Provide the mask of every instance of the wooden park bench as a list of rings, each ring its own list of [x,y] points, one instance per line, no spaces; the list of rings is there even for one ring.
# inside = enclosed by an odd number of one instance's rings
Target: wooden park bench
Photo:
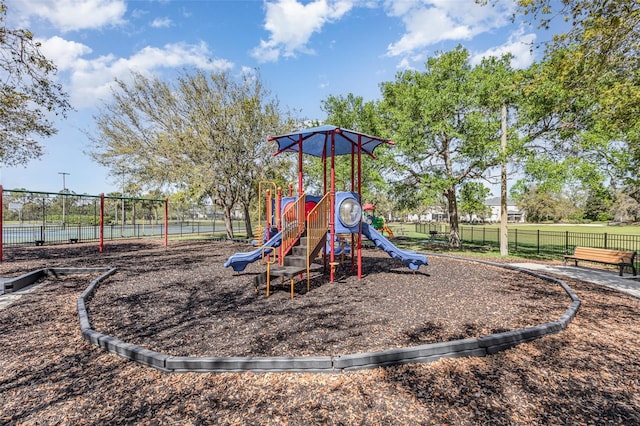
[[[570,259],[574,261],[575,266],[578,266],[578,261],[586,261],[614,265],[619,267],[619,275],[622,276],[625,267],[629,267],[632,269],[634,277],[636,274],[636,269],[634,263],[636,252],[634,251],[629,251],[606,249],[583,247],[575,247],[573,255],[564,255],[564,263],[566,267],[567,261]]]

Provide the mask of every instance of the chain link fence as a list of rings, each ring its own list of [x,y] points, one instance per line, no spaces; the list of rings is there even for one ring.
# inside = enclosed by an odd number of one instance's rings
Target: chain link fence
[[[222,236],[226,235],[223,213],[211,205],[202,205],[170,203],[164,199],[158,199],[78,194],[67,192],[55,193],[24,190],[1,190],[2,200],[2,246],[44,245],[100,241],[101,237],[105,240],[151,238],[180,237],[192,235],[211,236]],[[237,214],[232,223],[235,232],[244,232],[244,219]]]

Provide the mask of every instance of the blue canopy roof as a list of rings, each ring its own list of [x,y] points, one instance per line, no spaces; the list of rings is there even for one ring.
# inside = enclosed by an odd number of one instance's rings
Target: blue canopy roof
[[[329,157],[331,154],[331,136],[335,133],[335,155],[345,155],[358,152],[358,138],[360,137],[362,152],[367,154],[374,158],[373,152],[376,147],[384,143],[393,145],[393,142],[387,139],[372,136],[351,130],[343,129],[330,125],[323,125],[279,136],[270,137],[269,140],[278,142],[278,150],[275,155],[285,152],[299,152],[300,144],[300,139],[302,139],[302,153],[312,155],[318,157]]]

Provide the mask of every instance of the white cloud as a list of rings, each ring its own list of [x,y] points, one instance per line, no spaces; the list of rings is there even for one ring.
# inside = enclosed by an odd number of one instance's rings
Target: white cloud
[[[165,17],[166,18],[158,18],[154,19],[150,25],[154,28],[167,28],[171,26],[173,21],[169,18]]]
[[[224,71],[233,68],[233,63],[224,59],[211,59],[211,53],[205,43],[195,44],[178,43],[168,44],[160,48],[148,46],[140,50],[128,58],[119,58],[112,54],[104,55],[94,58],[86,58],[92,51],[89,47],[77,42],[68,41],[56,36],[46,40],[42,41],[42,51],[58,66],[59,70],[68,73],[69,85],[64,88],[70,93],[71,103],[76,109],[95,106],[99,100],[108,99],[111,94],[111,88],[115,78],[127,81],[133,71],[149,75],[164,70],[185,67],[195,67],[206,70],[217,71]]]
[[[514,3],[507,0],[498,1],[494,6],[481,6],[470,0],[464,1],[438,0],[411,0],[399,1],[389,0],[384,4],[389,16],[400,18],[404,23],[406,31],[397,42],[389,44],[387,51],[388,56],[403,56],[413,54],[434,44],[445,41],[456,41],[469,40],[480,34],[507,25]]]
[[[262,63],[267,62],[273,62],[277,61],[280,55],[280,49],[271,45],[271,44],[261,39],[259,46],[252,50],[251,54],[257,61]]]
[[[423,5],[423,2],[420,0],[408,0],[404,1],[386,0],[385,5],[387,12],[390,16],[404,16],[410,11]]]
[[[398,63],[397,67],[398,69],[403,71],[408,70],[413,70],[414,68],[408,58],[407,59],[406,57],[401,59],[400,63]]]
[[[149,10],[135,9],[131,12],[131,16],[136,19],[137,19],[141,18],[149,13]]]
[[[59,71],[62,71],[72,69],[77,60],[84,55],[92,53],[92,49],[90,47],[78,42],[66,40],[58,36],[54,36],[46,40],[38,39],[37,41],[41,43],[41,50],[45,57],[53,62],[57,67]]]
[[[17,11],[22,17],[27,19],[32,16],[46,20],[63,32],[85,29],[100,28],[107,26],[123,24],[126,10],[125,0],[15,0]]]
[[[429,9],[419,9],[407,15],[402,18],[406,27],[407,31],[398,42],[388,45],[388,53],[391,57],[413,52],[417,50],[445,40],[469,40],[472,36],[472,30],[469,26],[456,22],[447,15],[446,11],[438,9],[433,8]]]
[[[276,61],[280,56],[290,57],[299,52],[306,53],[314,52],[306,45],[313,34],[321,31],[324,25],[340,19],[353,7],[353,0],[318,0],[305,4],[301,3],[296,0],[278,0],[274,2],[266,2],[266,14],[264,28],[271,33],[269,40],[261,40],[259,45],[253,49],[252,56],[260,62]]]
[[[512,67],[518,69],[522,69],[526,68],[533,63],[534,57],[531,48],[537,36],[533,33],[526,33],[521,29],[510,35],[508,40],[505,44],[491,48],[483,52],[474,54],[470,60],[473,65],[480,63],[482,59],[493,56],[498,57],[508,53],[512,54],[513,58],[511,62]]]

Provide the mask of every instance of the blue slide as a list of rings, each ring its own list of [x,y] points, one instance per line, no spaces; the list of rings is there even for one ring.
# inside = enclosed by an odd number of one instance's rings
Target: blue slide
[[[363,221],[362,224],[362,233],[378,247],[387,252],[391,257],[400,259],[406,266],[415,271],[422,265],[426,265],[428,264],[426,256],[415,252],[402,250],[397,247],[370,225]]]
[[[282,230],[271,237],[265,244],[265,245],[255,250],[248,252],[237,253],[229,257],[229,259],[225,262],[224,267],[228,267],[231,266],[236,273],[244,270],[249,262],[251,263],[262,258],[262,251],[264,246],[276,247],[280,246],[282,239]],[[268,253],[272,250],[267,250],[266,253]]]

